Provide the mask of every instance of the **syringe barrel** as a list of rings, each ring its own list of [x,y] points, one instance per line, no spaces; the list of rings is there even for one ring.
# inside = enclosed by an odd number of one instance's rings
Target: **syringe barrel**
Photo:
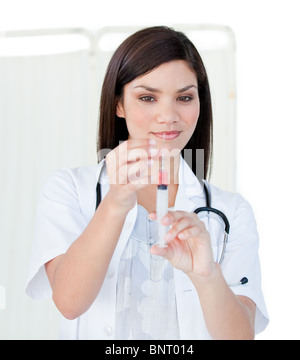
[[[168,230],[168,227],[163,225],[161,222],[162,218],[168,213],[168,189],[166,185],[159,185],[157,189],[157,194],[156,201],[157,199],[156,207],[157,229],[158,240],[156,244],[159,246],[163,247],[167,246],[164,240],[164,237]]]

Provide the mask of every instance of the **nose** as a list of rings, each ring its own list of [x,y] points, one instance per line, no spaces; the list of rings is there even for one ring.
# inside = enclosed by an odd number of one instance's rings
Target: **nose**
[[[179,120],[179,115],[176,109],[176,105],[173,105],[175,104],[171,102],[169,103],[165,103],[161,104],[157,110],[156,119],[157,122],[160,123],[172,124],[178,122]]]

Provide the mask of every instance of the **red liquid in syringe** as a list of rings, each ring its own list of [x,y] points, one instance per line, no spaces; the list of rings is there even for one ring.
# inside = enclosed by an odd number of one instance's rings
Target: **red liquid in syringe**
[[[168,183],[168,172],[165,170],[160,169],[159,172],[158,186],[159,185],[166,185],[167,187]]]

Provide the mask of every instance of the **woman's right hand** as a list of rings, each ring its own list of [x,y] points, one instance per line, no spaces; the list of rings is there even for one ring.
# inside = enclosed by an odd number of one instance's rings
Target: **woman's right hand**
[[[59,255],[45,264],[46,270],[53,293],[53,299],[60,312],[68,319],[74,319],[86,312],[97,296],[105,279],[109,265],[117,244],[128,212],[135,204],[137,197],[136,191],[149,184],[149,180],[151,160],[155,160],[155,144],[147,139],[143,140],[136,140],[132,139],[125,142],[111,151],[106,157],[106,164],[110,185],[110,189],[82,234],[72,243],[65,254]],[[106,224],[112,224],[107,231],[102,231]]]
[[[137,198],[137,191],[155,182],[158,172],[158,161],[159,152],[154,139],[131,139],[126,141],[125,141],[117,147],[110,151],[106,157],[106,164],[109,180],[110,187],[108,195],[113,203],[119,207],[127,211],[131,210],[135,205]]]

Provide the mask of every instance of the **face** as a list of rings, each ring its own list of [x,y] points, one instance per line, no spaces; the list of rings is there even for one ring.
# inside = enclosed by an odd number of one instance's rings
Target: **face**
[[[181,60],[176,60],[161,65],[152,71],[135,79],[129,83],[125,85],[122,98],[118,103],[116,111],[117,116],[125,118],[129,134],[129,138],[143,139],[144,138],[155,139],[157,144],[170,149],[178,149],[182,150],[191,137],[196,126],[200,111],[200,103],[198,95],[198,84],[196,75],[190,68],[186,62]]]

